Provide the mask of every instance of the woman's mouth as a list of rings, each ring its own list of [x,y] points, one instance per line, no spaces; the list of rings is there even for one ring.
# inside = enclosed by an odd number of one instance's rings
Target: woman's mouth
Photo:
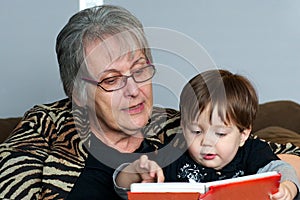
[[[122,110],[127,112],[129,114],[137,114],[143,111],[144,109],[144,103],[140,103],[140,104],[135,105],[125,109],[122,109]]]

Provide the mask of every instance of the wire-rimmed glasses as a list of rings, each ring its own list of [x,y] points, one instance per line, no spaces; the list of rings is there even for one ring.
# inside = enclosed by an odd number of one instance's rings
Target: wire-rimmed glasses
[[[126,86],[127,82],[127,79],[131,77],[136,83],[142,83],[152,79],[156,71],[155,66],[151,64],[149,64],[145,66],[137,69],[133,71],[131,75],[127,76],[122,74],[105,78],[103,79],[99,82],[95,80],[88,78],[83,77],[82,80],[98,86],[102,89],[107,92],[110,92],[115,91],[121,89]]]

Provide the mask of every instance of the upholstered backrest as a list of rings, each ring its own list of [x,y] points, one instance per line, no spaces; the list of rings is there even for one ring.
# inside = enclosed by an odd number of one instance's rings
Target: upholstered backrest
[[[255,120],[252,132],[260,137],[268,140],[277,142],[281,143],[292,142],[299,146],[300,146],[300,105],[294,102],[290,101],[275,101],[266,103],[260,105],[256,120]],[[8,118],[4,119],[0,119],[0,143],[4,141],[9,135],[16,126],[21,119],[22,118]]]
[[[300,147],[300,105],[294,102],[290,101],[276,101],[272,102],[265,103],[260,105],[257,117],[254,123],[253,129],[253,133],[261,138],[266,139],[264,140],[285,144],[290,142]]]
[[[0,119],[0,143],[4,141],[9,135],[16,126],[21,119],[22,118],[2,118],[4,119]]]
[[[272,126],[276,126],[291,130],[300,134],[300,105],[292,101],[272,101],[274,102],[269,102],[262,104],[260,104],[259,109],[256,120],[255,120],[253,128],[253,132]]]

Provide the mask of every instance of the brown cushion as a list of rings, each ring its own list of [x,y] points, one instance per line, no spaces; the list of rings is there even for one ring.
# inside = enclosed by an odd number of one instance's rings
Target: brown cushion
[[[6,139],[16,126],[21,119],[22,118],[8,118],[4,119],[0,119],[0,143],[1,143]]]
[[[256,135],[260,138],[270,141],[278,143],[285,144],[288,142],[290,142],[294,144],[295,145],[300,147],[300,134],[297,133],[291,130],[286,129],[281,127],[272,126],[260,130],[254,133],[254,135]]]
[[[273,101],[275,102],[270,102],[262,104],[259,107],[256,120],[254,122],[253,128],[253,132],[255,132],[261,129],[272,126],[276,126],[288,129],[295,132],[300,133],[300,105],[294,102],[290,101]]]

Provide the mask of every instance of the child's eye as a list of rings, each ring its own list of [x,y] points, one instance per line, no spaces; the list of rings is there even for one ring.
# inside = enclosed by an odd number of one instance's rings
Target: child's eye
[[[200,130],[191,130],[191,133],[198,135],[198,134],[202,134],[202,131]]]
[[[226,133],[224,133],[217,132],[215,133],[218,137],[222,137],[226,136]]]

